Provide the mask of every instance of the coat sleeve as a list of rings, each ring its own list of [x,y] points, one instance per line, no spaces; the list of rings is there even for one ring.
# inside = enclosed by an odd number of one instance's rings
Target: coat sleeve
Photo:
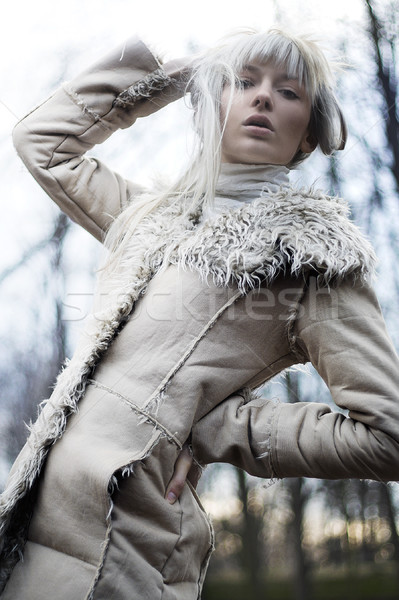
[[[140,190],[140,186],[133,184],[108,168],[97,159],[84,156],[93,146],[104,141],[117,129],[129,127],[137,118],[151,114],[183,94],[178,72],[168,75],[145,45],[136,38],[132,38],[124,45],[59,89],[47,100],[18,122],[13,131],[13,140],[18,153],[32,175],[63,211],[101,241],[111,222]]]
[[[300,308],[296,325],[296,342],[302,352],[312,363],[326,383],[337,406],[345,412],[332,411],[328,405],[315,402],[279,403],[265,399],[245,401],[245,397],[237,395],[227,399],[197,423],[193,430],[192,439],[194,456],[200,462],[230,462],[245,469],[252,474],[263,477],[293,477],[300,476],[332,479],[345,478],[365,478],[382,481],[399,480],[399,360],[387,332],[375,294],[370,287],[345,282],[338,287],[327,290],[309,286]]]

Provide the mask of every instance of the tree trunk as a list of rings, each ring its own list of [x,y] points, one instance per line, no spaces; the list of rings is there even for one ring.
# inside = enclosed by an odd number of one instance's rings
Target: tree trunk
[[[295,600],[311,600],[311,594],[309,578],[309,568],[303,547],[303,530],[304,514],[305,498],[303,494],[303,478],[294,478],[289,480],[288,484],[291,502],[291,509],[293,513],[293,518],[290,524],[290,539],[292,539],[294,559],[294,596]]]
[[[386,516],[389,526],[391,534],[390,539],[394,549],[393,558],[396,564],[396,574],[398,585],[399,587],[399,537],[396,525],[396,512],[394,504],[393,497],[392,488],[385,484],[381,484],[380,488],[381,492],[382,499],[385,505],[386,512]]]
[[[311,596],[309,576],[309,567],[303,547],[303,536],[304,514],[306,499],[303,488],[304,478],[293,478],[288,480],[287,484],[290,495],[290,501],[293,518],[290,524],[290,532],[293,545],[294,563],[294,596],[295,600],[311,600]],[[287,373],[286,378],[286,386],[288,402],[293,403],[299,401],[300,397],[298,373]]]
[[[395,61],[393,55],[389,67],[384,63],[382,53],[382,44],[384,40],[383,31],[383,24],[376,15],[374,4],[371,0],[365,0],[369,21],[371,38],[373,43],[377,68],[377,77],[381,88],[385,106],[385,112],[384,116],[386,137],[388,145],[392,153],[392,158],[391,171],[396,183],[396,189],[399,193],[399,125],[396,111],[396,107],[398,102],[397,83],[395,73]]]
[[[36,338],[32,338],[26,345],[23,351],[17,348],[10,354],[10,360],[7,368],[4,373],[0,373],[0,379],[4,381],[3,390],[10,403],[10,408],[5,425],[1,432],[5,455],[11,464],[27,439],[27,431],[25,423],[36,419],[38,403],[50,396],[56,378],[65,359],[66,331],[65,323],[63,319],[62,304],[64,292],[64,276],[62,267],[63,245],[69,226],[69,218],[64,214],[60,212],[56,219],[54,229],[51,236],[37,245],[37,251],[46,252],[47,264],[43,275],[44,279],[52,282],[50,294],[54,309],[53,318],[47,331],[40,330]],[[28,252],[17,264],[5,271],[0,279],[0,284],[10,275],[26,264],[30,257]],[[35,350],[40,346],[49,350],[44,353]],[[42,302],[40,297],[37,302]]]
[[[262,529],[262,519],[259,518],[249,510],[248,495],[249,489],[245,472],[237,467],[236,471],[238,483],[238,494],[243,506],[243,518],[244,520],[242,534],[242,553],[244,570],[248,576],[249,585],[248,586],[249,595],[248,600],[260,600],[265,597],[265,587],[260,576],[260,569],[262,564],[263,554],[262,542],[259,535]]]

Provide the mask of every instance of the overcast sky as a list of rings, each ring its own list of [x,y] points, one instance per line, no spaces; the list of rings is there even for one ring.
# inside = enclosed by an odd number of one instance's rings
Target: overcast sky
[[[73,53],[69,62],[70,69],[75,72],[79,65],[85,66],[100,53],[121,42],[134,33],[138,33],[170,57],[186,53],[189,40],[200,46],[211,44],[233,28],[250,26],[265,29],[276,24],[279,15],[283,15],[284,23],[292,28],[313,32],[326,40],[333,38],[338,23],[362,21],[364,13],[363,0],[336,0],[329,2],[322,0],[253,0],[243,3],[224,0],[203,0],[199,4],[180,0],[141,2],[130,0],[69,0],[65,2],[50,0],[22,1],[8,2],[6,16],[3,15],[0,40],[1,62],[0,67],[1,79],[0,100],[3,104],[0,113],[1,131],[10,126],[29,104],[29,96],[37,96],[35,81],[45,81],[52,70],[55,56],[67,48]]]
[[[181,0],[142,2],[131,0],[70,0],[66,3],[52,0],[23,0],[8,3],[7,16],[3,18],[3,29],[0,42],[3,60],[7,57],[15,63],[28,49],[29,55],[40,55],[65,42],[72,42],[84,48],[88,42],[100,42],[101,38],[115,42],[136,32],[165,45],[165,49],[177,53],[184,49],[186,40],[193,38],[202,43],[211,43],[232,28],[246,26],[267,28],[275,23],[275,17],[282,14],[290,26],[334,35],[334,20],[359,20],[364,11],[362,0],[335,0],[331,3],[324,0],[303,0],[299,2],[291,0],[253,0],[241,3],[224,0],[204,0],[200,3],[191,3]]]

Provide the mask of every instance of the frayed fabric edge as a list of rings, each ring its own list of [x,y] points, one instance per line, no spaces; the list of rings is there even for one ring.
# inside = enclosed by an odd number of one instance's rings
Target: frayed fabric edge
[[[277,408],[282,404],[280,400],[276,398],[272,398],[268,401],[272,404],[272,409],[266,424],[265,431],[265,437],[264,441],[257,444],[257,451],[256,460],[262,460],[267,459],[268,466],[271,477],[259,484],[259,487],[263,489],[267,489],[281,480],[276,474],[273,466],[271,454],[271,443],[273,423],[274,421]],[[258,388],[253,389],[249,388],[243,388],[240,393],[244,400],[244,405],[252,401],[262,398],[261,390],[262,386]]]
[[[163,68],[158,68],[139,81],[135,83],[119,94],[113,102],[113,106],[124,108],[133,106],[142,99],[147,99],[152,97],[154,93],[159,92],[170,85],[174,80],[166,74]]]
[[[72,89],[68,83],[66,83],[62,86],[64,90],[67,94],[73,101],[76,104],[83,110],[83,112],[91,116],[96,122],[101,121],[101,117],[87,105],[82,97],[76,92]]]
[[[270,473],[272,478],[276,477],[271,458],[271,447],[272,429],[273,423],[275,416],[276,411],[281,402],[276,399],[271,399],[270,401],[272,404],[272,409],[266,424],[265,429],[265,438],[263,442],[258,443],[258,449],[263,451],[258,454],[257,459],[260,460],[267,458]]]

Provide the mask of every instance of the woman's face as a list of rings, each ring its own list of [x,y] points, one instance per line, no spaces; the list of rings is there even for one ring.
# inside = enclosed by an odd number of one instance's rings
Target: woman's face
[[[306,153],[312,152],[316,144],[311,141],[308,129],[312,104],[306,92],[297,79],[289,79],[283,67],[276,67],[270,63],[265,64],[254,62],[245,66],[240,75],[241,88],[235,91],[222,140],[222,162],[235,163],[288,165],[299,149]],[[223,125],[231,87],[226,86],[222,92],[221,107],[221,116]]]

